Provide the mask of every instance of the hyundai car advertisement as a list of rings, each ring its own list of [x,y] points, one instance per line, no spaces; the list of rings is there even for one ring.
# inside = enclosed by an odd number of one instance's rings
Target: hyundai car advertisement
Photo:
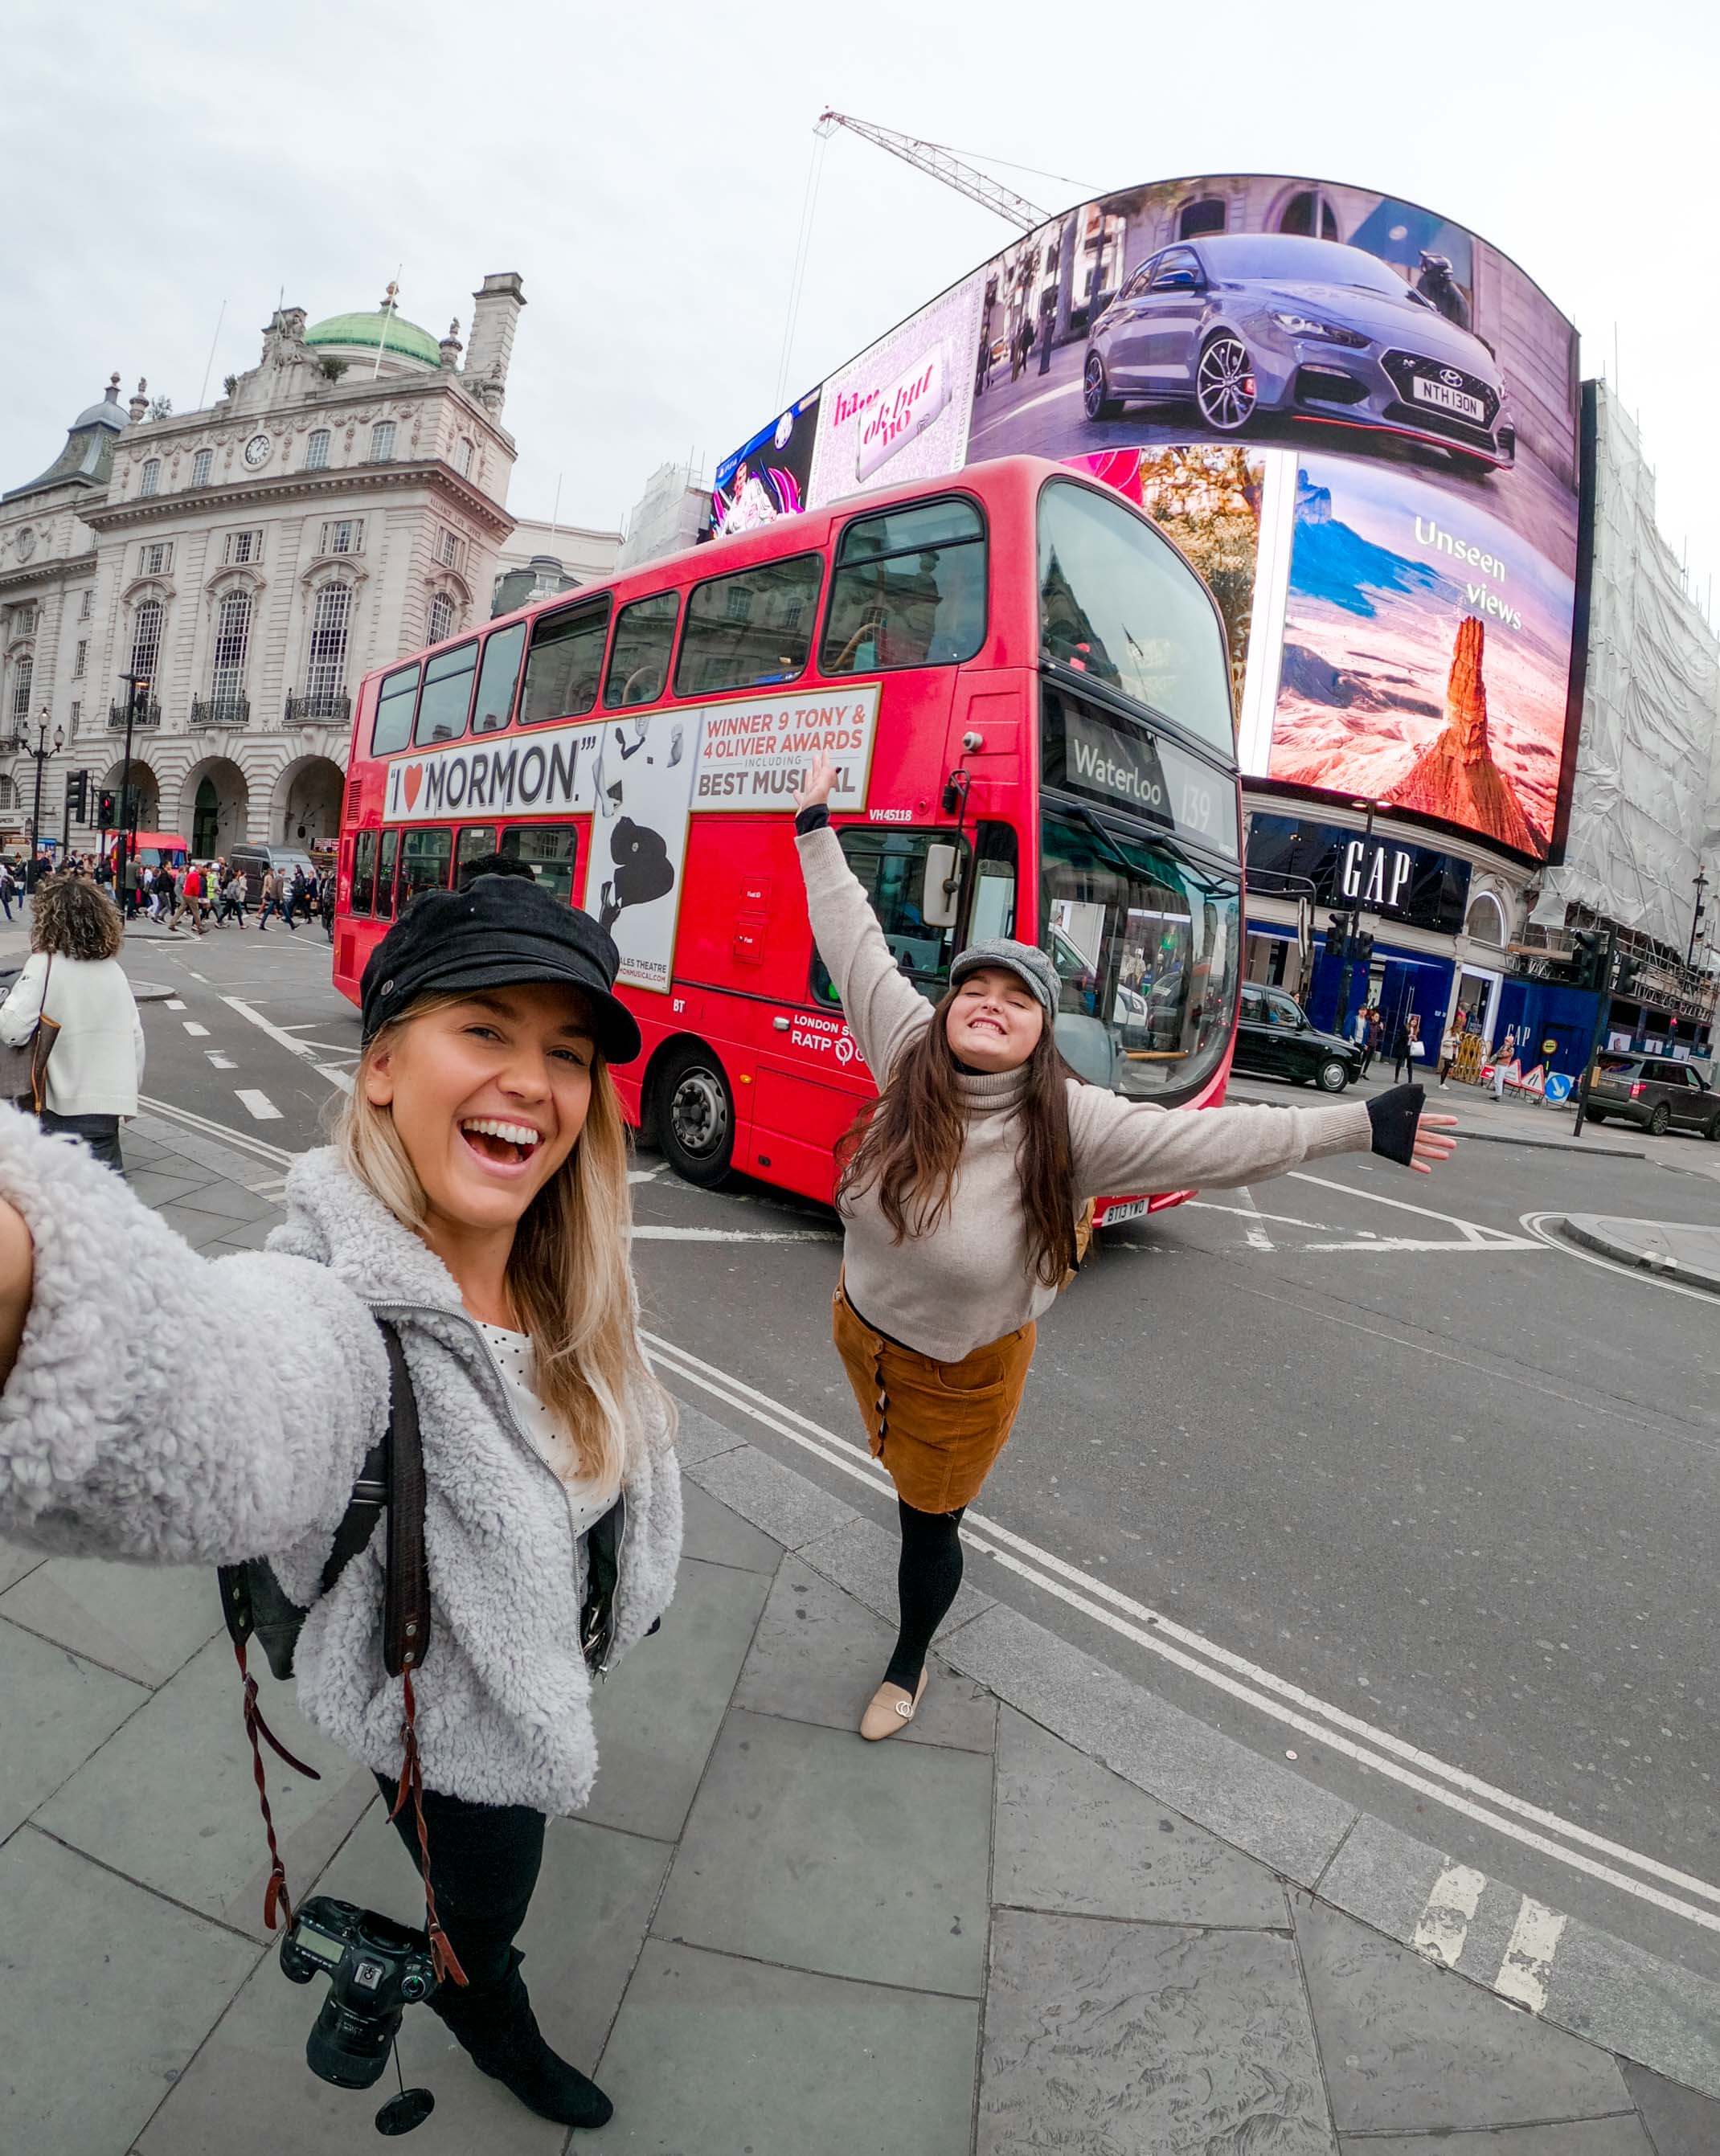
[[[1245,772],[1348,796],[1367,795],[1537,859],[1558,845],[1578,558],[1579,387],[1576,330],[1512,259],[1437,213],[1366,190],[1290,176],[1226,175],[1142,184],[1082,203],[1022,237],[822,386],[805,505],[1022,452],[1070,463],[1117,487],[1171,529],[1214,589],[1230,636],[1240,757]]]

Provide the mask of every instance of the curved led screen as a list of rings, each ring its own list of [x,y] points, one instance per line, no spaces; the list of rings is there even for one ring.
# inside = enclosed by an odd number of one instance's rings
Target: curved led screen
[[[1027,452],[1071,463],[1112,483],[1172,531],[1214,588],[1230,632],[1240,756],[1245,773],[1348,797],[1364,796],[1538,859],[1559,839],[1578,555],[1579,388],[1576,330],[1517,265],[1476,235],[1420,207],[1348,186],[1288,177],[1232,175],[1148,183],[1081,204],[1014,243],[835,373],[721,465],[714,519],[732,528],[997,456]]]

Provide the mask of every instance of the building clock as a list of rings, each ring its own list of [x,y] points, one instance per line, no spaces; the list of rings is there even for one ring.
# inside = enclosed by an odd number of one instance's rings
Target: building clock
[[[243,452],[244,461],[248,467],[256,469],[266,462],[271,452],[272,443],[268,433],[258,432],[245,443]]]

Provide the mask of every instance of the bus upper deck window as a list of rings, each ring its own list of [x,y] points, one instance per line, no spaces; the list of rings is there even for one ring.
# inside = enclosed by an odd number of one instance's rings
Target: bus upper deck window
[[[820,659],[824,673],[841,674],[958,663],[977,654],[985,632],[987,554],[983,526],[977,508],[968,501],[954,497],[856,520],[842,532]]]
[[[669,591],[625,607],[619,616],[604,688],[603,704],[607,710],[654,702],[665,693],[679,606],[679,593]]]
[[[521,622],[492,634],[485,643],[471,721],[471,732],[481,734],[506,728],[511,716],[521,654],[524,649],[526,624]]]
[[[423,747],[460,737],[465,733],[477,655],[476,640],[439,654],[425,661],[424,685],[419,701],[414,736],[415,746]]]
[[[675,670],[675,690],[679,696],[709,695],[727,690],[793,680],[804,671],[809,658],[822,567],[820,556],[811,554],[768,562],[696,586],[689,601],[686,626]]]
[[[420,666],[415,662],[384,677],[380,685],[372,738],[372,755],[381,755],[404,749],[410,742],[415,698],[419,681]]]
[[[609,615],[609,603],[607,598],[539,617],[533,624],[521,708],[521,723],[534,724],[560,717],[580,716],[590,711],[596,701]]]

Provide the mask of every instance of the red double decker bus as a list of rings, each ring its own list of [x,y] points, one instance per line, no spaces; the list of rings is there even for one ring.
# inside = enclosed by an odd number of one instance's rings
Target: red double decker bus
[[[820,747],[841,768],[832,821],[903,970],[930,998],[942,993],[952,959],[970,940],[1014,934],[1049,950],[1062,983],[1055,1037],[1086,1080],[1172,1106],[1221,1099],[1234,1041],[1241,929],[1240,798],[1224,628],[1209,593],[1165,534],[1111,489],[1062,467],[1024,456],[840,502],[533,605],[367,676],[357,699],[339,855],[335,980],[354,1000],[368,952],[416,891],[457,881],[463,864],[501,851],[604,922],[621,950],[620,991],[642,1024],[645,1055],[616,1075],[629,1113],[688,1180],[711,1188],[734,1169],[822,1200],[833,1195],[832,1147],[872,1086],[812,942],[793,847],[792,793]],[[1145,1203],[1115,1199],[1109,1218]]]

